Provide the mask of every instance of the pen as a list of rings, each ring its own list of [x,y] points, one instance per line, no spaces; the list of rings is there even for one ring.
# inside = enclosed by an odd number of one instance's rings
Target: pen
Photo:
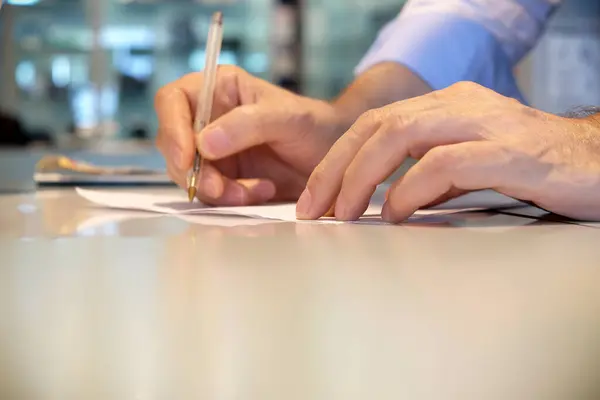
[[[205,64],[203,85],[199,94],[194,123],[194,134],[197,136],[206,126],[210,121],[211,116],[216,79],[217,65],[222,45],[223,31],[223,17],[221,12],[217,12],[213,14],[207,41]],[[194,200],[197,190],[197,182],[202,169],[203,160],[197,148],[193,168],[190,173],[188,184],[188,194],[190,203]]]

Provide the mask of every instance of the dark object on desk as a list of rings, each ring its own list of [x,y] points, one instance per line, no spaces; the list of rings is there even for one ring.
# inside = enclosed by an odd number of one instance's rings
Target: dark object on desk
[[[58,155],[47,155],[37,162],[34,177],[37,186],[173,186],[174,184],[165,172],[161,170],[156,170],[139,167],[119,167],[97,166],[81,161]]]
[[[78,175],[66,176],[55,173],[35,173],[34,178],[37,187],[129,187],[176,187],[177,185],[166,176],[129,176],[125,177],[121,176],[91,176]]]
[[[25,147],[34,143],[43,143],[49,145],[53,143],[51,136],[49,133],[41,131],[27,131],[19,120],[12,116],[0,112],[0,147]]]

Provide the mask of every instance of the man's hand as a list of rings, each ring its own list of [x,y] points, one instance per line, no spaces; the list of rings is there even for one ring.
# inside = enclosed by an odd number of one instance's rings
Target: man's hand
[[[188,170],[192,167],[196,146],[205,160],[198,185],[198,197],[206,203],[220,205],[242,205],[263,203],[269,201],[295,201],[302,191],[310,174],[338,138],[350,126],[343,123],[332,106],[328,103],[298,96],[259,79],[236,67],[222,66],[218,70],[213,109],[212,122],[196,138],[192,129],[198,93],[202,85],[203,73],[191,74],[162,88],[156,96],[156,106],[159,122],[157,146],[166,159],[169,175],[179,186],[186,187]]]
[[[391,222],[401,222],[420,208],[452,195],[482,189],[492,189],[518,199],[531,201],[550,211],[578,219],[600,220],[600,124],[594,119],[577,120],[550,115],[533,109],[472,83],[459,83],[447,89],[391,105],[365,113],[335,145],[311,175],[305,191],[298,202],[298,217],[304,219],[320,218],[334,205],[336,217],[343,220],[355,220],[364,212],[375,189],[410,156],[420,160],[405,175],[390,187],[382,218]]]

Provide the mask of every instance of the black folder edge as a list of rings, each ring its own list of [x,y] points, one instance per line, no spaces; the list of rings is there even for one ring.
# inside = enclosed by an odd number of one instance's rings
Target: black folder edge
[[[94,175],[70,174],[43,172],[34,173],[34,181],[38,187],[88,187],[111,186],[177,186],[167,175],[159,174],[137,175]]]

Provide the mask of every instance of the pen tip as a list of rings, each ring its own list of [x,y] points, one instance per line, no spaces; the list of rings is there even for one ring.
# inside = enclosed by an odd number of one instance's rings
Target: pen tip
[[[196,195],[196,191],[197,191],[196,187],[193,186],[188,189],[188,197],[190,202],[194,202],[193,201]]]

